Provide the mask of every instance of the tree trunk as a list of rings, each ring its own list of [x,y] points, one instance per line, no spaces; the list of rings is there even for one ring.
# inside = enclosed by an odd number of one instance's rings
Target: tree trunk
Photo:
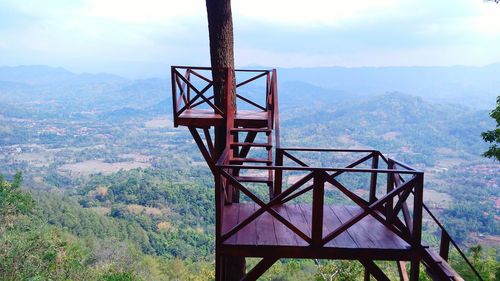
[[[208,19],[210,50],[214,96],[215,105],[224,112],[228,110],[226,107],[226,90],[227,68],[234,69],[234,59],[233,26],[230,0],[206,0]],[[223,264],[225,280],[240,280],[245,274],[245,257],[226,257]],[[221,155],[226,145],[226,126],[215,126],[215,137],[214,146],[216,159]],[[236,97],[234,73],[233,72],[232,91],[230,98],[236,111]]]
[[[208,18],[210,53],[214,94],[215,105],[226,113],[226,100],[225,93],[227,75],[226,70],[228,68],[234,69],[233,26],[230,0],[206,0]],[[217,158],[223,152],[226,140],[225,135],[226,131],[224,127],[215,127],[215,150]],[[233,106],[235,106],[235,82],[233,78],[233,91],[231,97]]]

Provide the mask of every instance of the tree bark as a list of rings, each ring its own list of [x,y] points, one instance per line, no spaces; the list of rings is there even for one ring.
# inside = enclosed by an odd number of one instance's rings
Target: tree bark
[[[225,97],[227,73],[227,68],[234,69],[234,55],[233,28],[231,8],[231,4],[230,0],[206,0],[208,21],[211,63],[215,105],[226,113],[226,97]],[[225,148],[226,134],[225,126],[215,127],[215,153],[218,158]],[[233,106],[235,106],[236,95],[235,92],[235,82],[233,78],[233,90],[231,96]]]
[[[212,69],[212,77],[214,93],[214,102],[216,106],[224,112],[227,112],[226,103],[226,94],[227,68],[234,70],[234,50],[232,17],[230,0],[206,0],[208,20],[211,65]],[[223,266],[225,280],[240,280],[245,274],[245,257],[225,257]],[[226,145],[226,125],[221,126],[215,126],[215,140],[214,142],[215,160],[221,155]],[[230,97],[232,105],[236,111],[236,97],[234,73],[233,72],[232,89]]]

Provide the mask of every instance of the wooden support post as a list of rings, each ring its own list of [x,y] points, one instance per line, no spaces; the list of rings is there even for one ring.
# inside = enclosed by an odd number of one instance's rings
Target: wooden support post
[[[369,271],[365,266],[364,275],[364,279],[362,280],[366,281],[369,281],[370,279],[370,275]]]
[[[216,174],[215,167],[215,163],[214,159],[206,147],[203,141],[196,128],[194,127],[188,127],[195,141],[210,169],[214,175]]]
[[[273,198],[279,195],[282,191],[282,180],[283,170],[277,168],[274,172],[274,191]],[[276,148],[276,166],[278,167],[283,166],[283,150],[279,148]]]
[[[220,253],[221,241],[222,232],[222,228],[223,208],[225,199],[224,193],[222,190],[222,178],[219,172],[214,173],[215,191],[215,244],[215,263],[216,261],[215,270],[215,278],[217,281],[224,280],[223,277],[224,267],[225,263],[223,257]]]
[[[422,222],[423,200],[423,192],[424,174],[419,172],[416,176],[416,181],[414,189],[414,197],[413,218],[412,247],[413,257],[411,261],[410,281],[418,281],[419,277],[419,269],[421,254],[421,242]]]
[[[442,258],[446,261],[448,261],[449,254],[450,238],[446,231],[442,229],[441,232],[440,250],[439,253]]]
[[[313,183],[313,188],[312,211],[312,242],[314,246],[318,246],[322,245],[323,233],[323,218],[324,196],[324,185],[325,181],[322,173],[314,172]]]
[[[409,279],[408,275],[406,271],[406,262],[404,261],[396,261],[398,270],[398,273],[400,277],[400,281],[409,281]]]
[[[377,177],[377,172],[372,172],[370,178],[370,185],[369,202],[372,203],[376,201],[376,197]],[[379,158],[378,153],[374,152],[373,154],[372,161],[372,169],[378,169],[378,160]]]
[[[216,249],[215,260],[215,280],[218,281],[223,281],[224,279],[224,275],[225,269],[224,267],[225,263],[222,255],[218,254],[219,250]]]
[[[386,202],[385,207],[386,211],[385,216],[386,214],[386,219],[388,220],[392,217],[393,205],[393,198],[391,198]],[[387,194],[391,192],[394,188],[394,174],[392,173],[387,173]],[[390,158],[388,164],[388,169],[394,169],[394,163]]]

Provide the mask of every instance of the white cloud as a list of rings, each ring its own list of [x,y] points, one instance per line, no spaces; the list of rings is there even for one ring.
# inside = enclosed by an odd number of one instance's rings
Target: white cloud
[[[277,23],[294,26],[307,25],[330,25],[334,26],[344,22],[353,21],[365,17],[370,17],[381,14],[386,14],[398,7],[398,2],[402,2],[395,0],[361,1],[331,0],[271,0],[254,0],[250,1],[244,0],[232,1],[232,8],[236,18],[240,17],[258,20],[273,23]]]
[[[82,15],[90,17],[96,17],[123,22],[144,23],[166,23],[188,17],[205,16],[205,1],[201,0],[185,0],[177,1],[171,0],[167,1],[163,0],[143,0],[139,1],[135,0],[87,0],[82,10]]]
[[[241,65],[314,66],[338,65],[349,66],[369,65],[456,64],[484,64],[500,61],[500,52],[496,51],[500,41],[500,5],[479,0],[305,0],[232,0],[235,31],[236,62]],[[11,64],[30,63],[53,64],[59,62],[64,66],[75,68],[84,65],[87,71],[93,71],[91,65],[95,64],[95,71],[100,71],[108,65],[117,64],[121,70],[130,61],[149,65],[192,64],[208,64],[208,41],[205,0],[89,0],[71,1],[49,0],[0,0],[0,61]]]

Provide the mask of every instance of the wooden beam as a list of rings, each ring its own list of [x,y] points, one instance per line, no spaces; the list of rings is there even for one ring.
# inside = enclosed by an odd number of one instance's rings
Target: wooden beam
[[[252,281],[256,280],[272,266],[278,259],[279,258],[271,257],[265,257],[246,274],[241,280],[242,281]]]
[[[406,269],[406,262],[404,261],[397,261],[398,275],[399,273],[400,279],[402,281],[409,281],[409,278]]]
[[[323,220],[324,198],[324,185],[325,181],[322,173],[316,172],[315,171],[313,181],[313,188],[312,211],[312,241],[314,246],[322,246],[323,230]]]
[[[410,281],[418,281],[420,272],[419,265],[420,267],[421,251],[420,252],[421,244],[422,220],[423,202],[423,189],[424,177],[423,173],[416,174],[416,181],[414,194],[413,219],[413,224],[412,241],[411,245],[414,252],[414,257],[411,262],[410,277]]]
[[[215,167],[215,162],[212,157],[210,153],[205,146],[201,137],[198,132],[196,128],[192,127],[189,127],[189,130],[193,137],[195,141],[210,169],[214,175],[216,174]]]
[[[449,251],[450,242],[450,238],[446,231],[441,230],[441,237],[439,255],[446,261],[448,261]]]
[[[377,281],[390,281],[390,280],[380,268],[371,260],[359,260],[372,276],[376,278]]]
[[[372,172],[370,176],[370,185],[369,202],[372,203],[376,201],[376,195],[377,181],[377,177],[378,173],[374,172]],[[378,154],[376,153],[372,153],[373,157],[372,158],[372,169],[378,169]]]

